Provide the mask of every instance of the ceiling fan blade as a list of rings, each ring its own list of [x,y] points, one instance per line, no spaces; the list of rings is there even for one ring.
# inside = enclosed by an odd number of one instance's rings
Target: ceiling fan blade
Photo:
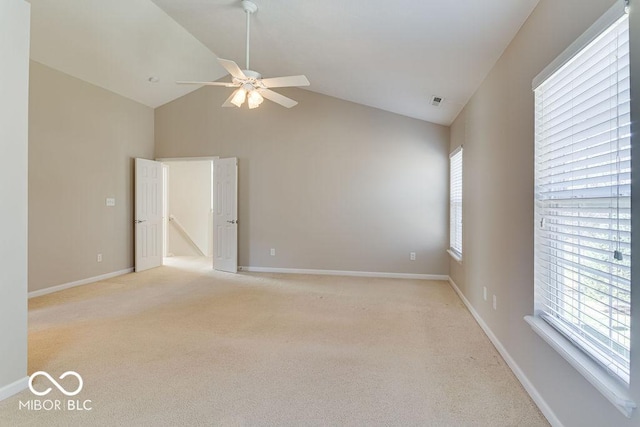
[[[220,58],[217,58],[218,62],[227,70],[229,74],[239,79],[247,79],[247,77],[235,62],[233,61]]]
[[[235,105],[231,103],[231,101],[237,92],[238,90],[237,88],[236,90],[232,92],[232,93],[222,105],[222,107],[235,107]]]
[[[210,82],[188,81],[176,81],[177,84],[191,84],[204,85],[215,86],[234,87],[238,87],[238,85],[233,83],[227,82]]]
[[[309,86],[310,84],[309,80],[303,75],[299,75],[295,76],[290,76],[261,79],[262,84],[268,88],[289,87]]]
[[[259,92],[262,96],[287,108],[291,108],[298,104],[298,102],[294,100],[284,96],[278,93],[268,89],[259,89]]]

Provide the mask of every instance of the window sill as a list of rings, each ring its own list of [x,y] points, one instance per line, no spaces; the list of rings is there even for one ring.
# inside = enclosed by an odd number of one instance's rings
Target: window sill
[[[543,339],[567,361],[571,365],[579,372],[619,410],[627,417],[630,418],[633,411],[636,407],[636,403],[632,400],[629,390],[623,385],[619,383],[614,379],[598,364],[576,347],[571,342],[542,319],[536,316],[525,316],[525,320],[539,336]]]
[[[462,264],[462,257],[450,249],[447,250],[448,253],[457,263]]]

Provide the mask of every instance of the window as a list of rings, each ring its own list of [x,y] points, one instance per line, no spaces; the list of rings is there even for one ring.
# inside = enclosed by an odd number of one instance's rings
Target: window
[[[629,384],[630,365],[631,219],[631,143],[630,120],[629,26],[627,15],[620,12],[604,26],[601,21],[599,31],[590,35],[590,42],[578,49],[535,88],[535,313],[602,367],[603,371],[623,385]]]
[[[450,252],[453,257],[459,260],[462,258],[462,180],[463,150],[461,146],[450,155]]]

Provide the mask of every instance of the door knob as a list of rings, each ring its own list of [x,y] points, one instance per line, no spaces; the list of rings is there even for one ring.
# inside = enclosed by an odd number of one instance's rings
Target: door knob
[[[139,223],[146,222],[146,220],[136,220],[133,222],[137,224]]]
[[[239,222],[236,220],[227,220],[227,222],[232,224],[236,224]]]

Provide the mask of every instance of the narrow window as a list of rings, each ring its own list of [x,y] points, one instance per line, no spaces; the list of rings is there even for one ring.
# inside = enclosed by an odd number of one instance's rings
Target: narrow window
[[[462,259],[462,178],[463,156],[463,149],[460,147],[450,155],[450,253],[458,259]]]
[[[630,365],[631,217],[630,203],[631,179],[629,31],[628,16],[624,15],[608,27],[535,88],[535,314],[543,319],[604,368],[607,373],[624,384],[630,383]]]

